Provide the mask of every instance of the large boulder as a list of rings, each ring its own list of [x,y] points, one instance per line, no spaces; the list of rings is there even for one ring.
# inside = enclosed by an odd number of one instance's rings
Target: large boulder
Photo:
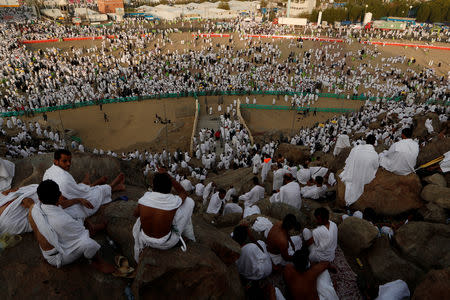
[[[438,139],[434,140],[431,142],[426,144],[420,151],[417,158],[417,166],[427,163],[441,156],[448,151],[449,151],[450,147],[450,137],[445,137],[442,139]]]
[[[249,191],[253,188],[253,183],[252,179],[255,175],[252,172],[252,168],[242,168],[235,170],[226,170],[217,174],[212,173],[208,174],[208,178],[205,181],[205,185],[213,180],[215,182],[218,188],[223,188],[227,190],[232,186],[235,188],[238,195],[245,193]]]
[[[345,162],[351,150],[351,146],[346,148],[342,149],[340,153],[336,156],[334,156],[331,154],[325,155],[322,159],[326,164],[328,166],[329,170],[335,173],[344,168],[345,166]]]
[[[441,207],[431,202],[429,203],[428,203],[423,207],[419,210],[420,215],[422,215],[423,219],[426,222],[439,223],[446,223],[447,219],[447,214],[445,210]]]
[[[442,270],[433,270],[428,273],[420,284],[416,288],[413,295],[412,300],[424,300],[447,299],[450,294],[450,267]]]
[[[309,148],[305,146],[299,146],[286,143],[281,143],[278,147],[274,154],[274,158],[278,157],[278,155],[280,155],[285,158],[291,163],[298,165],[299,164],[304,164],[306,160],[310,160],[310,155]]]
[[[414,126],[413,133],[413,137],[425,137],[428,135],[428,131],[426,127],[425,128],[425,123],[427,119],[431,119],[432,121],[432,125],[435,133],[439,132],[440,127],[440,123],[438,115],[435,113],[428,113],[425,115],[417,115],[413,117],[413,122]]]
[[[378,235],[378,231],[376,227],[367,221],[359,218],[353,217],[347,217],[338,227],[338,232],[339,246],[343,249],[345,253],[349,253],[353,255],[358,255],[362,251],[371,247]]]
[[[388,237],[384,236],[377,239],[367,254],[367,260],[373,275],[380,285],[392,281],[400,279],[404,280],[412,291],[417,284],[418,284],[424,274],[421,269],[410,262],[398,256],[394,250],[390,246]]]
[[[14,247],[4,250],[0,256],[0,287],[0,299],[118,299],[123,299],[124,291],[127,284],[126,280],[101,273],[94,269],[85,259],[81,259],[71,264],[58,269],[48,264],[43,258],[37,242],[32,233],[22,235],[22,241]]]
[[[439,206],[446,209],[450,209],[450,188],[445,187],[433,184],[428,184],[428,185],[424,187],[421,193],[421,196],[425,201],[437,204]]]
[[[387,171],[382,168],[379,168],[373,181],[364,186],[364,192],[361,196],[350,208],[362,211],[368,207],[373,208],[378,214],[387,215],[397,215],[410,210],[420,208],[423,204],[420,198],[420,193],[422,188],[419,177],[413,173],[406,176],[401,176]],[[339,176],[336,176],[338,182],[337,191],[337,198],[336,202],[339,207],[346,208],[345,197],[345,184],[341,181]]]
[[[306,217],[302,212],[294,207],[287,204],[283,203],[276,202],[271,204],[267,215],[272,218],[279,220],[283,220],[286,215],[289,214],[293,214],[301,225],[303,227],[307,224]]]
[[[228,267],[205,245],[197,243],[187,243],[187,252],[182,252],[179,247],[164,251],[150,248],[146,248],[141,255],[140,262],[137,268],[136,277],[132,286],[133,292],[137,299],[243,299],[244,295],[237,270],[234,264]]]
[[[445,268],[450,267],[450,227],[444,224],[440,224],[423,222],[410,222],[402,226],[395,232],[395,241],[404,257],[407,258],[427,270],[435,268]]]
[[[423,179],[424,181],[430,184],[434,184],[443,187],[447,187],[447,182],[444,176],[438,173],[435,173],[434,175],[428,176]]]
[[[102,176],[106,176],[111,180],[115,178],[127,164],[132,164],[132,167],[128,168],[129,172],[125,173],[126,179],[126,184],[130,184],[137,185],[143,182],[143,174],[142,177],[142,181],[137,180],[141,173],[136,171],[134,163],[126,162],[122,162],[117,158],[106,156],[101,156],[85,153],[73,153],[72,159],[72,163],[70,172],[76,181],[79,182],[83,179],[86,173],[89,173],[92,181],[96,180]],[[40,183],[45,172],[53,163],[53,153],[46,153],[48,154],[37,155],[22,159],[16,162],[16,172],[13,182],[13,187],[18,187],[26,185]]]

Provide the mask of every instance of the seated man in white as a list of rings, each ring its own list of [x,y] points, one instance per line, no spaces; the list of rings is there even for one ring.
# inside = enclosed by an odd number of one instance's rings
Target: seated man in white
[[[241,253],[239,258],[236,262],[239,274],[248,280],[258,280],[268,277],[272,272],[272,262],[266,248],[266,244],[262,240],[254,241],[247,226],[240,225],[234,228],[233,235],[233,239],[241,246]],[[251,241],[248,241],[249,237]]]
[[[283,184],[283,176],[287,173],[289,173],[289,170],[283,168],[282,164],[278,162],[277,166],[277,170],[274,171],[273,176],[273,191],[278,191]]]
[[[233,196],[232,198],[232,202],[227,203],[224,205],[223,214],[224,215],[228,214],[237,213],[242,214],[243,212],[243,210],[241,206],[239,206],[238,201],[239,201],[237,196]]]
[[[407,175],[414,172],[414,168],[416,164],[417,157],[419,153],[419,144],[415,141],[411,139],[412,135],[412,128],[406,128],[402,130],[402,140],[399,141],[393,144],[388,150],[381,153],[379,155],[380,166],[389,171],[395,174],[400,175]]]
[[[90,238],[88,230],[83,226],[81,222],[77,221],[65,212],[61,207],[57,206],[61,193],[57,184],[53,181],[49,180],[45,180],[37,187],[37,193],[40,201],[30,206],[29,221],[37,239],[43,255],[48,263],[58,268],[71,263],[83,256],[89,259],[95,258],[92,264],[101,271],[107,273],[113,273],[114,267],[101,260],[97,254],[100,246],[97,242]]]
[[[219,189],[219,191],[212,195],[209,202],[206,212],[206,213],[213,214],[218,214],[221,210],[223,203],[224,205],[226,193],[224,189]]]
[[[343,133],[338,136],[333,153],[334,156],[337,156],[344,148],[351,147],[349,137],[346,133],[345,130]]]
[[[19,189],[11,189],[0,193],[0,235],[6,233],[12,235],[20,234],[33,231],[28,220],[28,207],[33,203],[39,202],[37,194],[37,184],[32,185],[26,186]]]
[[[369,183],[374,179],[379,166],[378,155],[373,146],[377,140],[373,134],[366,137],[366,145],[358,145],[352,149],[348,157],[343,171],[338,175],[345,184],[345,202],[348,207],[358,200],[364,191],[364,186]]]
[[[302,202],[300,186],[297,181],[295,181],[291,173],[284,174],[284,185],[281,187],[279,192],[272,195],[270,199],[271,203],[279,202],[287,204],[296,208],[300,210]]]
[[[103,177],[91,185],[87,176],[82,183],[77,183],[69,172],[72,158],[70,151],[61,149],[55,151],[54,156],[54,164],[44,173],[43,180],[52,180],[56,182],[61,190],[62,196],[58,204],[71,216],[76,219],[84,219],[92,215],[98,210],[101,205],[111,202],[111,193],[117,191],[125,190],[124,181],[124,176],[122,173],[114,179],[111,184],[104,184],[107,178]]]
[[[15,172],[15,165],[14,163],[7,160],[0,158],[0,192],[10,189],[11,185]]]
[[[325,197],[326,192],[327,190],[327,186],[323,184],[323,177],[319,176],[317,176],[314,181],[315,181],[315,184],[311,186],[304,186],[301,191],[301,193],[302,197],[317,200],[317,199]]]
[[[335,223],[329,220],[329,212],[325,207],[320,207],[315,210],[314,215],[319,226],[312,231],[306,228],[303,231],[303,238],[305,242],[309,247],[310,255],[310,262],[318,262],[325,261],[332,262],[335,257],[335,252],[337,245],[337,237],[338,231],[337,227]]]
[[[201,197],[203,196],[203,194],[205,187],[203,183],[205,182],[202,179],[200,182],[195,185],[195,192],[196,196]]]
[[[159,173],[154,176],[153,183],[153,192],[146,192],[143,197],[139,199],[135,214],[138,218],[133,228],[133,236],[135,241],[134,248],[135,259],[138,263],[141,251],[146,247],[148,247],[165,250],[173,247],[180,241],[183,243],[182,250],[185,251],[186,247],[181,235],[183,235],[189,239],[195,240],[191,217],[195,204],[193,200],[187,197],[187,194],[183,187],[163,169],[159,169]],[[170,194],[172,187],[178,192],[178,195]]]
[[[258,177],[254,176],[252,180],[254,185],[254,187],[248,192],[240,196],[239,199],[240,201],[244,201],[244,205],[247,206],[252,206],[258,202],[260,200],[264,198],[264,194],[265,192],[264,187],[262,187],[259,183]]]
[[[186,190],[184,191],[188,192],[190,194],[194,189],[194,187],[190,181],[190,180],[187,179],[187,178],[180,181],[181,186]]]

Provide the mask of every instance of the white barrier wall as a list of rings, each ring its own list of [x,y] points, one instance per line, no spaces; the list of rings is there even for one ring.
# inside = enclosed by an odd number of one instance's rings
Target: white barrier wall
[[[195,114],[194,121],[193,125],[191,138],[190,145],[190,155],[193,156],[194,144],[194,138],[196,134],[197,130],[198,119],[199,111],[199,103],[197,98],[195,101]]]
[[[251,144],[252,146],[254,143],[253,137],[251,133],[251,132],[246,123],[244,119],[241,114],[240,108],[240,104],[241,104],[240,100],[238,98],[237,109],[237,115],[241,124],[242,124],[247,131],[248,133]]]

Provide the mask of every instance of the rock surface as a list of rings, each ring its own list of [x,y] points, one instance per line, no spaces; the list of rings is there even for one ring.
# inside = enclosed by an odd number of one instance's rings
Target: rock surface
[[[425,201],[434,203],[441,207],[446,209],[450,209],[450,188],[445,187],[433,184],[428,184],[428,185],[424,187],[421,193],[421,196]]]
[[[450,267],[450,228],[448,225],[423,222],[409,222],[409,223],[400,227],[395,234],[395,241],[404,257],[412,261],[423,268],[429,270],[434,268],[438,269]]]
[[[416,165],[419,166],[426,163],[431,161],[441,156],[448,151],[449,151],[450,147],[450,137],[444,137],[443,139],[439,139],[426,144],[420,151],[418,156]]]
[[[304,146],[299,146],[285,143],[281,143],[283,144],[280,144],[275,152],[273,157],[276,158],[280,155],[287,159],[289,162],[297,165],[300,164],[304,164],[306,160],[310,160],[310,155],[309,148]]]
[[[433,270],[428,273],[427,274],[422,282],[416,288],[413,295],[412,300],[427,300],[444,299],[448,299],[450,292],[450,267],[442,270]]]
[[[354,255],[358,255],[362,250],[367,249],[373,244],[378,235],[378,231],[375,226],[369,223],[368,221],[354,217],[347,217],[338,227],[338,234],[339,244],[345,253],[349,253]]]
[[[373,275],[380,285],[382,284],[399,279],[403,280],[407,283],[410,290],[414,290],[414,288],[420,281],[424,274],[421,269],[410,262],[398,256],[390,246],[389,239],[385,236],[377,239],[372,247],[369,251],[367,260],[372,271]]]
[[[368,207],[373,208],[377,214],[388,215],[397,215],[410,210],[420,208],[423,204],[420,198],[420,193],[422,188],[419,177],[415,174],[410,174],[406,176],[402,176],[394,174],[379,167],[375,179],[364,187],[364,192],[358,200],[350,208],[362,211]],[[338,182],[337,191],[337,197],[336,201],[337,205],[343,208],[345,207],[345,184],[341,181],[339,176],[336,176]]]
[[[434,184],[443,187],[447,187],[447,182],[445,178],[445,177],[438,173],[436,173],[432,175],[424,178],[424,181],[430,184]]]
[[[441,207],[431,202],[430,202],[420,209],[419,212],[423,217],[425,222],[440,223],[446,223],[447,218],[447,214],[445,210]]]
[[[0,299],[104,299],[108,300],[117,299],[123,299],[124,295],[124,290],[127,284],[126,280],[103,274],[97,271],[83,259],[59,269],[48,264],[43,258],[37,242],[32,233],[23,234],[23,239],[17,246],[2,251],[0,257],[0,287]]]

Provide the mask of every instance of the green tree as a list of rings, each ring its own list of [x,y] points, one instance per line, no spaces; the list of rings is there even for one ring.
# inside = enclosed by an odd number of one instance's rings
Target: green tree
[[[419,22],[425,22],[429,20],[431,12],[430,5],[429,7],[428,3],[422,3],[419,7],[417,11],[416,21],[417,20]]]

